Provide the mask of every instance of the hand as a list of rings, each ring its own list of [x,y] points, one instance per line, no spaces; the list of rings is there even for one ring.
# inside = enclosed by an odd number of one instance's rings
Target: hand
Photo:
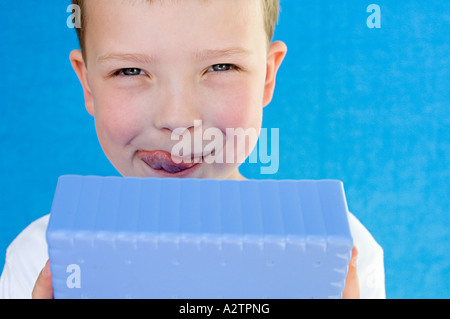
[[[359,299],[360,295],[359,282],[357,272],[357,258],[358,252],[355,246],[352,250],[352,256],[349,265],[348,272],[343,293],[343,299]],[[40,273],[33,290],[32,295],[32,299],[53,299],[53,288],[51,280],[51,274],[48,260],[45,266]]]
[[[360,299],[360,294],[359,281],[357,273],[357,261],[358,251],[356,247],[353,247],[352,252],[352,256],[349,265],[343,293],[343,299]]]
[[[32,294],[32,298],[35,299],[53,299],[53,288],[51,278],[51,274],[50,269],[49,262],[48,260],[45,266],[40,273],[34,287]]]

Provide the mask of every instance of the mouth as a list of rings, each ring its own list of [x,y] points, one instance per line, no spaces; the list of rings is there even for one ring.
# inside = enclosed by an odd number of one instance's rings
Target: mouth
[[[183,173],[187,173],[192,170],[202,162],[203,157],[192,155],[189,159],[183,158],[175,158],[175,162],[172,158],[171,153],[164,151],[139,151],[137,154],[138,158],[148,165],[152,169],[162,173],[175,176],[178,175],[182,175]]]

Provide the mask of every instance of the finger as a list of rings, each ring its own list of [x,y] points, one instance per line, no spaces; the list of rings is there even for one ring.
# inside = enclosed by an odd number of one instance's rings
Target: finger
[[[45,266],[40,273],[34,287],[32,294],[32,298],[35,299],[53,299],[53,288],[51,280],[51,275],[49,262],[48,260]]]
[[[348,267],[348,271],[345,283],[345,287],[343,293],[343,299],[359,299],[360,297],[359,279],[357,273],[357,261],[358,251],[356,247],[353,247],[352,252],[352,256]]]

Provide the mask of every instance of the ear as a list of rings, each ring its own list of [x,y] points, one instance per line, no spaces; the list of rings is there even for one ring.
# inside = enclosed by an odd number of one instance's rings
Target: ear
[[[276,77],[278,71],[287,53],[287,47],[285,43],[280,41],[276,41],[271,44],[269,50],[267,60],[267,69],[265,87],[264,92],[263,107],[267,106],[272,100],[275,87]]]
[[[70,60],[73,68],[78,77],[83,89],[85,101],[85,106],[87,110],[90,115],[94,116],[94,106],[90,87],[88,79],[88,74],[86,65],[83,58],[81,50],[75,50],[70,53]]]

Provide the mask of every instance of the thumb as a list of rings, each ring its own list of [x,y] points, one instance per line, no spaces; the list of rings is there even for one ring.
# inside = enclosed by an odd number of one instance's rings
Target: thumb
[[[360,294],[359,279],[357,273],[357,261],[358,251],[356,247],[353,247],[352,252],[352,256],[348,267],[348,271],[345,283],[345,287],[343,293],[343,299],[360,299]]]
[[[45,266],[40,273],[35,284],[32,294],[32,298],[35,299],[53,299],[53,288],[51,279],[51,275],[49,262],[48,260]]]

